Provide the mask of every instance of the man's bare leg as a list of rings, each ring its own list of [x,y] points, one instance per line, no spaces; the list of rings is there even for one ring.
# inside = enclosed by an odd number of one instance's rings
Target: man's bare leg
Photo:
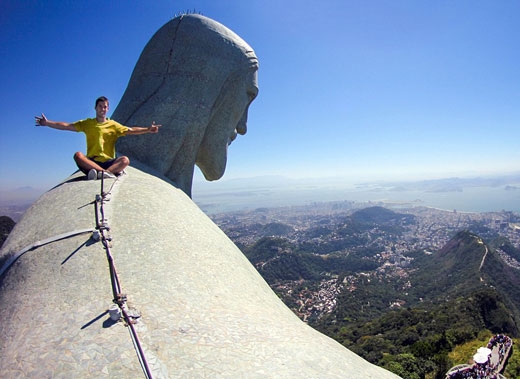
[[[101,167],[95,162],[90,159],[80,152],[76,152],[74,155],[74,159],[78,167],[87,172],[94,168],[98,172],[107,171],[111,173],[116,175],[120,173],[128,166],[130,162],[127,156],[122,156],[115,159],[114,163],[106,170]]]
[[[84,155],[84,154],[80,152],[76,152],[74,155],[74,159],[78,167],[84,171],[88,172],[92,169],[94,169],[99,172],[104,170],[104,169]]]
[[[130,162],[128,157],[124,156],[121,156],[115,159],[114,163],[106,170],[116,175],[120,174],[129,164]]]

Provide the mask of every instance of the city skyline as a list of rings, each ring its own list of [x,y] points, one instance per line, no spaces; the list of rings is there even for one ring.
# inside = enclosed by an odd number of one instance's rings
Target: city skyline
[[[44,112],[49,119],[70,122],[94,116],[94,99],[101,95],[109,97],[112,112],[123,94],[139,54],[155,32],[177,14],[192,10],[216,20],[234,31],[253,47],[259,59],[259,95],[250,108],[247,135],[238,137],[229,147],[228,166],[223,180],[278,174],[287,178],[344,177],[361,180],[413,180],[458,176],[495,175],[519,171],[520,110],[517,104],[520,87],[519,60],[520,30],[515,17],[520,12],[520,3],[513,1],[496,3],[480,1],[438,2],[386,1],[362,2],[346,1],[250,1],[162,1],[148,3],[134,1],[100,6],[52,1],[44,3],[7,1],[0,17],[2,103],[0,158],[1,190],[12,190],[20,187],[51,188],[76,170],[72,157],[75,151],[85,151],[83,134],[58,131],[34,126],[34,116]],[[197,169],[194,186],[203,179]]]

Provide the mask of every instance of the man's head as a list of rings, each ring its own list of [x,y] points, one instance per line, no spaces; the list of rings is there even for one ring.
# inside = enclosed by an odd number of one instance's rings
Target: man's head
[[[201,15],[185,15],[172,20],[162,27],[150,40],[140,56],[123,97],[112,117],[122,124],[144,124],[154,120],[162,124],[160,139],[145,135],[138,139],[127,138],[118,140],[117,145],[118,152],[147,165],[170,179],[190,196],[195,163],[199,167],[207,180],[218,180],[224,173],[227,160],[227,147],[235,138],[237,134],[245,134],[248,108],[258,92],[257,77],[258,61],[252,48],[238,36],[226,27]]]
[[[109,103],[108,99],[104,96],[102,96],[97,99],[96,100],[95,106],[96,114],[96,119],[100,122],[104,121],[106,119],[106,115],[109,109]]]
[[[97,98],[95,104],[95,109],[98,105],[98,103],[102,102],[106,102],[108,106],[109,104],[109,99],[104,96],[100,96],[102,97]]]

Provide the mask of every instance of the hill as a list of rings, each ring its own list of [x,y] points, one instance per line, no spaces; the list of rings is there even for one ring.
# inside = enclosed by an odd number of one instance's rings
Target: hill
[[[410,223],[414,221],[414,217],[413,215],[397,213],[386,208],[379,206],[374,206],[359,210],[353,213],[351,217],[352,220],[363,224],[377,224],[382,225],[397,224],[403,222]]]
[[[421,208],[393,210],[379,207],[361,209],[326,206],[321,210],[317,204],[306,211],[293,207],[256,213],[233,214],[234,225],[222,228],[228,233],[232,228],[233,239],[275,291],[296,314],[312,326],[332,337],[373,363],[383,366],[404,377],[441,377],[454,364],[447,354],[458,344],[473,340],[481,333],[507,333],[514,337],[518,335],[520,288],[517,256],[519,240],[515,227],[520,219],[508,212],[489,214],[466,214]],[[277,224],[286,225],[287,234],[265,237],[261,223],[267,225],[274,220]]]
[[[368,360],[390,369],[397,367],[405,355],[409,365],[414,362],[412,372],[406,372],[407,377],[413,372],[421,377],[430,371],[441,377],[452,364],[447,355],[456,345],[473,340],[484,330],[518,336],[520,321],[518,309],[520,298],[517,292],[519,278],[478,236],[467,231],[460,231],[437,253],[414,260],[409,278],[411,284],[406,293],[402,292],[401,297],[406,304],[407,308],[384,309],[384,300],[398,293],[382,283],[366,283],[363,290],[341,294],[335,311],[315,323],[315,327],[333,337]],[[369,310],[364,309],[364,304],[370,304]],[[393,371],[400,374],[404,371]]]
[[[15,223],[10,217],[6,216],[0,216],[0,247],[1,247],[11,231],[14,227]]]
[[[411,276],[412,280],[416,285],[411,288],[410,293],[417,298],[421,297],[423,301],[437,303],[459,297],[468,296],[477,293],[496,293],[496,297],[501,301],[490,300],[481,304],[484,319],[486,328],[494,332],[505,332],[518,336],[520,321],[520,276],[516,270],[508,265],[498,255],[495,249],[485,243],[479,236],[468,231],[461,231],[453,238],[439,251],[430,257],[424,257],[415,261],[413,267],[417,269]]]

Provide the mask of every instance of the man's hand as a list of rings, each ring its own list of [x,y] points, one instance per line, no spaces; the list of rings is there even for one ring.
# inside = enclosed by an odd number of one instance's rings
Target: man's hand
[[[48,125],[46,116],[42,113],[41,116],[35,116],[36,127],[37,126],[46,126]]]
[[[36,126],[46,126],[54,129],[72,131],[76,132],[77,131],[74,125],[74,124],[66,122],[59,122],[48,120],[44,114],[42,112],[41,116],[35,116],[35,120]]]
[[[160,125],[161,127],[162,125],[160,124],[156,125],[154,120],[149,128],[148,127],[149,133],[158,133]]]
[[[158,133],[160,125],[161,124],[155,124],[155,122],[152,122],[151,126],[147,127],[133,126],[128,128],[126,135],[139,135],[151,133]]]

